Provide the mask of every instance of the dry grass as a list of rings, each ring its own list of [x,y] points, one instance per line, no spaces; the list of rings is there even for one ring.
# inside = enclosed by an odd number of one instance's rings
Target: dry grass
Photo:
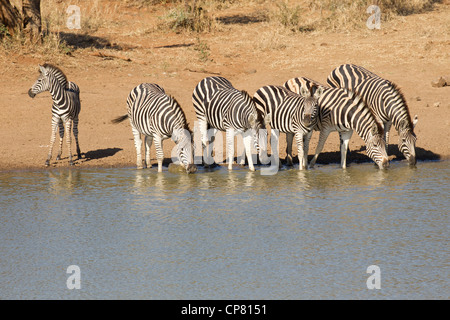
[[[44,58],[63,56],[79,49],[89,47],[89,40],[82,46],[76,44],[73,39],[83,39],[83,34],[87,37],[110,34],[113,28],[115,34],[120,36],[135,35],[150,37],[155,33],[169,32],[203,34],[227,30],[228,27],[222,18],[224,10],[241,9],[244,5],[248,11],[248,22],[256,14],[270,32],[258,45],[258,49],[283,49],[284,43],[279,37],[287,33],[308,32],[344,32],[367,29],[366,22],[370,15],[366,11],[369,5],[376,4],[380,7],[383,21],[389,21],[407,15],[423,12],[432,8],[436,0],[319,0],[287,1],[250,0],[245,2],[234,0],[130,0],[123,1],[115,0],[71,0],[69,4],[78,6],[81,11],[81,30],[67,30],[67,2],[59,0],[48,0],[42,3],[42,12],[43,40],[41,44],[31,43],[21,33],[11,36],[0,25],[0,33],[4,35],[0,42],[0,53],[6,55],[12,51],[19,54],[30,54]],[[120,17],[124,8],[158,9],[159,23],[142,24],[139,28],[129,29]],[[209,61],[209,49],[205,42],[198,41],[196,48],[200,60]],[[20,10],[20,0],[13,0]],[[71,37],[71,41],[67,42],[67,35]]]

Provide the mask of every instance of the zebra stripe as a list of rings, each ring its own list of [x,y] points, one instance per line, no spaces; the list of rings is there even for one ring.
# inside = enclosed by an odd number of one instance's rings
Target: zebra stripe
[[[351,64],[345,64],[334,69],[328,77],[327,83],[334,87],[340,87],[352,90],[362,97],[380,122],[384,125],[386,148],[389,146],[389,132],[392,125],[398,131],[399,137],[399,142],[398,146],[410,165],[415,165],[416,161],[415,144],[417,139],[414,132],[414,128],[417,122],[417,114],[413,122],[411,119],[405,97],[397,85],[388,80],[382,78],[362,67]]]
[[[249,170],[255,171],[251,151],[251,142],[252,140],[257,153],[260,154],[259,137],[259,129],[264,128],[264,124],[261,118],[258,118],[258,114],[252,98],[247,92],[234,88],[230,81],[222,77],[215,76],[205,78],[198,83],[193,92],[192,100],[198,121],[201,134],[203,147],[207,148],[208,157],[211,153],[211,144],[208,144],[207,131],[210,128],[226,132],[226,139],[228,159],[228,169],[232,170],[232,165],[234,157],[234,138],[235,134],[242,134],[244,142],[244,151],[248,160]],[[245,157],[241,158],[242,164],[245,162]]]
[[[131,90],[127,98],[127,115],[116,118],[111,122],[116,123],[122,122],[128,117],[132,128],[137,155],[137,166],[139,169],[146,168],[150,163],[150,150],[152,142],[155,141],[156,155],[158,166],[158,172],[162,172],[162,163],[164,158],[163,147],[163,140],[172,138],[177,145],[177,151],[179,159],[185,168],[187,173],[194,173],[197,169],[193,162],[192,136],[187,123],[185,115],[178,102],[172,97],[166,94],[163,88],[156,84],[148,83],[142,83]],[[145,159],[142,161],[141,150],[142,143],[141,136],[144,135],[144,147]]]
[[[335,88],[323,86],[323,93],[318,100],[319,110],[319,116],[314,130],[320,131],[319,141],[316,150],[315,155],[310,163],[310,167],[313,167],[320,153],[329,134],[334,131],[339,131],[341,146],[341,167],[346,169],[346,158],[349,142],[354,130],[365,141],[367,154],[380,168],[386,168],[389,163],[385,148],[385,144],[382,138],[383,130],[373,114],[361,98],[354,93],[341,88]],[[308,78],[289,79],[285,84],[289,90],[295,91],[302,87],[291,85],[294,83],[298,83],[308,86],[312,86]],[[311,83],[317,85],[316,80]]]
[[[297,143],[299,155],[299,170],[307,168],[308,145],[303,142],[309,140],[313,129],[316,124],[318,115],[318,99],[322,93],[323,89],[313,86],[307,90],[302,88],[298,94],[288,90],[281,86],[275,86],[271,85],[262,87],[255,93],[254,98],[258,111],[270,125],[272,130],[275,129],[286,134],[287,139],[290,140],[290,145],[288,142],[287,155],[288,164],[292,164],[292,141],[295,135]]]
[[[56,160],[61,159],[64,130],[67,132],[66,138],[69,154],[69,164],[73,166],[71,147],[71,133],[72,129],[75,139],[78,159],[81,159],[81,152],[79,147],[78,134],[78,117],[81,108],[80,101],[80,92],[79,88],[75,83],[68,81],[66,75],[56,66],[49,64],[44,64],[43,66],[39,66],[40,70],[40,75],[28,92],[29,96],[33,98],[38,94],[42,92],[49,91],[52,97],[53,102],[52,107],[52,132],[50,140],[50,147],[47,159],[44,165],[49,166],[57,130],[59,129],[60,142],[59,145],[59,150]]]

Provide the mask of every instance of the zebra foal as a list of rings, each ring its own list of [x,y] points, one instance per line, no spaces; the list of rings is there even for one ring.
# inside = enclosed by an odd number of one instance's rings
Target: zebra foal
[[[294,136],[297,142],[299,163],[299,170],[307,169],[308,143],[304,143],[309,141],[313,129],[317,121],[318,112],[318,100],[323,92],[322,88],[314,86],[308,89],[302,88],[298,94],[279,86],[268,85],[261,88],[254,94],[254,98],[258,111],[270,126],[271,130],[275,129],[286,134],[286,138],[288,142],[286,151],[288,164],[292,165],[292,143]]]
[[[329,134],[334,131],[339,132],[340,137],[341,167],[346,169],[346,159],[349,141],[354,131],[365,141],[368,156],[378,165],[380,169],[387,168],[389,164],[384,141],[382,138],[383,130],[381,126],[376,120],[370,109],[359,96],[350,91],[340,88],[327,87],[313,80],[304,77],[289,79],[284,85],[288,89],[294,92],[315,86],[323,89],[323,93],[319,98],[318,103],[320,112],[314,130],[320,131],[319,141],[313,158],[310,163],[310,167],[313,167],[322,149]]]
[[[137,156],[137,169],[146,168],[150,163],[150,150],[152,142],[155,141],[156,155],[158,166],[158,172],[162,172],[162,163],[164,158],[163,149],[163,140],[172,138],[177,145],[177,152],[180,161],[185,168],[187,173],[195,173],[198,169],[193,163],[192,137],[183,111],[177,101],[172,97],[166,94],[163,88],[156,84],[148,83],[142,83],[131,90],[127,100],[127,114],[116,118],[111,121],[114,123],[119,123],[129,118],[132,129]],[[141,150],[142,143],[141,136],[144,135],[144,146],[145,160],[142,159]]]
[[[79,88],[75,83],[68,81],[66,75],[56,66],[49,64],[43,65],[39,65],[40,73],[37,80],[28,91],[28,95],[33,98],[38,94],[42,92],[49,91],[52,97],[52,131],[50,141],[50,146],[48,156],[44,166],[49,166],[52,154],[53,147],[56,136],[56,132],[59,128],[60,143],[59,144],[59,151],[56,159],[59,160],[61,159],[64,130],[66,131],[66,139],[68,147],[68,152],[69,164],[73,166],[71,146],[71,133],[72,129],[75,138],[78,160],[82,158],[78,138],[78,117],[81,109],[80,100],[80,92]]]
[[[417,114],[413,121],[411,119],[405,97],[397,85],[388,80],[382,78],[360,66],[349,64],[343,64],[332,71],[327,79],[327,83],[333,87],[340,87],[354,91],[361,96],[380,122],[384,125],[386,147],[386,151],[389,144],[389,132],[392,124],[397,131],[399,136],[398,147],[409,163],[411,165],[415,165],[416,161],[415,144],[417,139],[414,132],[414,128],[418,121]]]
[[[198,121],[201,134],[202,144],[204,148],[210,147],[211,143],[207,146],[208,141],[207,132],[208,128],[226,132],[226,147],[228,159],[228,169],[232,171],[232,167],[234,156],[234,136],[237,134],[242,134],[244,143],[244,152],[247,158],[250,171],[255,171],[251,151],[252,140],[257,153],[260,154],[259,140],[259,129],[263,128],[264,124],[262,119],[258,117],[255,105],[251,96],[246,92],[234,88],[230,81],[222,77],[216,76],[205,78],[198,83],[193,92],[192,99]],[[245,162],[245,157],[241,157],[241,161]],[[208,148],[208,156],[211,152]]]

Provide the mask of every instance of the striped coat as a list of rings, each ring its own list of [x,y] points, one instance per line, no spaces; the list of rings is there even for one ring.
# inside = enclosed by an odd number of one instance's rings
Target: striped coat
[[[49,91],[52,97],[52,132],[50,140],[50,148],[45,165],[49,167],[52,154],[53,147],[58,129],[60,137],[59,150],[57,160],[61,158],[64,133],[65,129],[68,149],[69,164],[73,166],[71,146],[71,135],[72,129],[75,139],[78,159],[81,159],[81,153],[78,138],[78,117],[81,109],[80,98],[80,92],[79,88],[75,83],[68,81],[66,75],[56,66],[49,64],[44,64],[43,66],[39,66],[40,74],[38,78],[28,92],[29,96],[33,98],[38,94],[45,91]]]

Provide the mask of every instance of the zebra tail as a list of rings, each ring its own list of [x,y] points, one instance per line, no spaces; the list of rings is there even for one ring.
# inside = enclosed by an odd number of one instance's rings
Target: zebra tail
[[[114,124],[117,124],[123,121],[128,118],[128,114],[124,114],[126,115],[120,116],[110,121]]]

